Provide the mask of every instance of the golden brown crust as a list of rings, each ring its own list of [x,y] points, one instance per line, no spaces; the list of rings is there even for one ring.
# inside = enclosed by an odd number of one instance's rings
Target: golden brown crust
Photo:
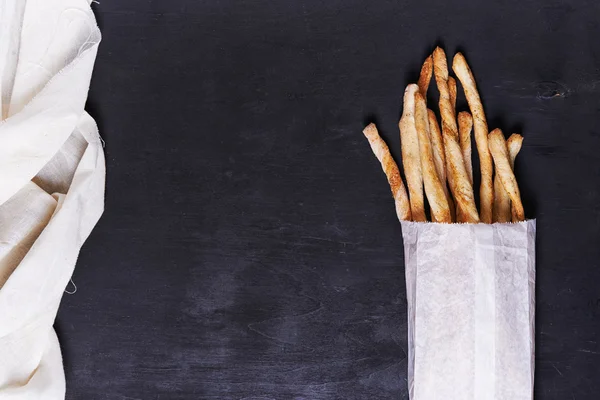
[[[419,143],[421,164],[425,190],[428,201],[431,207],[432,217],[436,222],[448,223],[452,222],[449,208],[445,192],[436,170],[430,138],[426,101],[420,92],[415,92],[415,122],[418,135]]]
[[[520,151],[522,146],[523,138],[521,135],[515,133],[511,135],[507,141],[507,145],[510,159],[511,168],[514,174],[514,164],[516,157]],[[511,214],[512,222],[519,222],[517,213],[515,209],[511,203]]]
[[[473,183],[472,153],[471,140],[471,133],[473,122],[471,114],[469,112],[463,111],[458,114],[458,123],[459,139],[460,145],[468,176],[472,185]]]
[[[524,212],[522,203],[520,197],[520,193],[517,182],[510,164],[510,158],[504,137],[500,129],[494,129],[488,136],[489,149],[493,158],[494,164],[496,168],[496,172],[504,188],[508,194],[514,208],[515,216],[518,221],[524,221]]]
[[[514,171],[514,164],[516,157],[520,151],[523,141],[523,137],[519,134],[513,133],[507,140],[507,147],[509,152],[511,167]]]
[[[511,202],[510,198],[508,194],[504,188],[500,180],[500,175],[497,171],[494,177],[494,192],[493,215],[493,221],[495,222],[502,223],[511,222],[512,219],[511,214]],[[501,140],[503,144],[497,146],[504,146],[508,150],[506,143],[503,136],[497,139],[499,144]]]
[[[518,222],[516,211],[512,205],[508,194],[500,181],[499,175],[497,173],[494,177],[494,222]],[[523,137],[518,134],[512,134],[510,138],[505,142],[508,150],[510,166],[514,174],[514,161],[522,146]]]
[[[449,75],[448,80],[448,84],[450,101],[453,109],[454,116],[456,116],[456,109],[457,89],[457,83],[455,79]]]
[[[439,106],[442,119],[442,131],[446,162],[446,172],[451,191],[454,197],[456,207],[457,221],[462,222],[479,222],[479,218],[474,200],[473,192],[473,188],[467,174],[459,142],[457,125],[449,95],[448,80],[448,70],[445,52],[441,48],[437,47],[433,53],[434,71],[435,80],[440,93]]]
[[[487,123],[480,97],[475,82],[473,75],[464,57],[461,53],[457,53],[453,60],[453,69],[456,75],[462,84],[473,119],[475,139],[479,155],[481,172],[481,185],[480,189],[481,211],[481,220],[485,223],[491,223],[493,214],[493,203],[494,199],[493,190],[493,163],[488,144],[488,130]]]
[[[433,69],[433,60],[431,55],[426,58],[423,64],[421,69],[419,78],[418,83],[419,90],[422,95],[426,98],[426,94],[431,80]]]
[[[428,109],[428,119],[430,131],[430,137],[433,151],[434,159],[438,176],[442,182],[446,182],[446,164],[443,143],[443,139],[441,131],[434,112],[430,109]]]
[[[442,134],[435,114],[431,109],[427,109],[431,143],[434,161],[437,173],[444,190],[450,211],[452,221],[456,221],[455,207],[447,187],[446,164]]]
[[[394,198],[397,215],[400,220],[411,220],[411,215],[410,206],[407,194],[403,183],[400,174],[398,167],[392,157],[388,147],[379,134],[375,125],[371,123],[362,131],[368,140],[372,150],[380,162],[389,184]]]
[[[507,192],[505,191],[498,174],[494,175],[494,192],[493,215],[493,222],[501,223],[512,222],[511,211],[511,203],[510,198]]]
[[[407,182],[410,201],[412,220],[421,222],[426,221],[424,205],[423,184],[419,147],[418,135],[416,130],[414,113],[415,109],[415,94],[420,90],[416,84],[411,84],[407,86],[404,95],[404,108],[402,116],[399,123],[401,141],[402,161]]]

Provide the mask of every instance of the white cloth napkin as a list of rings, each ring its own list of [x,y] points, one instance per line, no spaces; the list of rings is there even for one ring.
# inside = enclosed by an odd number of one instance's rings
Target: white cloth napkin
[[[535,220],[517,223],[495,224],[447,224],[402,222],[405,257],[408,306],[408,381],[411,400],[531,400],[533,396],[534,362],[535,262]]]
[[[58,340],[52,327],[61,298],[72,274],[80,248],[103,212],[105,172],[104,155],[95,122],[84,110],[100,35],[88,0],[0,0],[0,102],[2,114],[0,131],[0,399],[65,399],[65,380]]]

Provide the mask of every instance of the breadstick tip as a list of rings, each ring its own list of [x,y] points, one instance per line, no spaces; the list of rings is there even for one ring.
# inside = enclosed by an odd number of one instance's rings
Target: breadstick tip
[[[375,123],[370,122],[363,130],[363,134],[368,138],[373,137],[373,136],[378,134],[378,132]]]

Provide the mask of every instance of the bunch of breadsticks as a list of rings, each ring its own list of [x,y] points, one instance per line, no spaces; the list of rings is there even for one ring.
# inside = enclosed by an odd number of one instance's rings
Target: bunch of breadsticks
[[[408,195],[397,167],[387,146],[380,136],[375,124],[371,123],[363,131],[382,166],[392,191],[399,220],[426,221],[425,196],[430,208],[430,214],[432,222],[447,223],[457,222],[468,223],[518,222],[525,219],[517,181],[513,172],[515,159],[522,146],[523,136],[513,133],[506,141],[500,128],[489,132],[485,114],[473,75],[463,55],[458,52],[453,58],[452,69],[463,87],[470,111],[456,112],[457,81],[449,75],[446,53],[438,46],[423,64],[417,84],[409,84],[404,93],[403,112],[399,123],[402,161],[408,188]],[[473,128],[480,164],[481,183],[480,190],[480,206],[478,211],[474,199],[471,134]],[[439,93],[439,109],[441,120],[441,130],[435,113],[427,107],[426,95],[433,74]]]

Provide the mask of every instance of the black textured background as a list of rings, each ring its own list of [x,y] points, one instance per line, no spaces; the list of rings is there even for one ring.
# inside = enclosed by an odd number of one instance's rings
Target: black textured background
[[[538,217],[536,400],[593,400],[600,394],[600,68],[600,4],[596,1],[496,1],[478,5],[456,0],[412,1],[301,0],[297,1],[168,0],[103,1],[93,6],[103,33],[88,103],[106,141],[107,169],[106,213],[83,249],[73,278],[79,290],[63,300],[56,325],[64,351],[68,399],[140,399],[144,400],[213,399],[408,399],[406,384],[406,307],[401,233],[385,178],[360,131],[368,119],[376,119],[395,156],[399,156],[398,120],[404,86],[415,79],[422,60],[439,42],[451,56],[458,49],[463,50],[476,76],[491,128],[522,132],[526,139],[516,167],[529,217]]]

